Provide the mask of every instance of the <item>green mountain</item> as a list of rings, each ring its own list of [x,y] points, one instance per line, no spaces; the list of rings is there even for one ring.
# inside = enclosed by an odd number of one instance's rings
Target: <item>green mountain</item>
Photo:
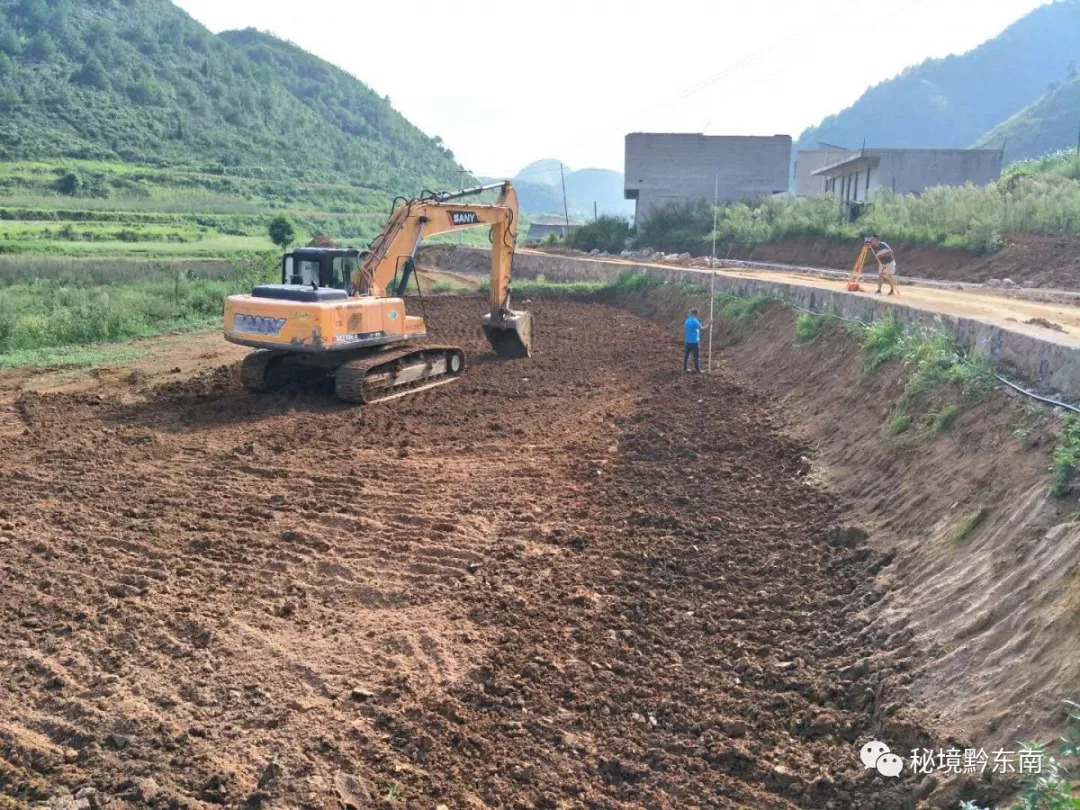
[[[0,160],[79,158],[220,169],[270,178],[290,176],[316,181],[349,182],[393,193],[414,193],[424,187],[455,185],[458,165],[439,139],[431,139],[398,114],[385,99],[345,72],[289,44],[251,30],[216,36],[167,0],[0,0]]]
[[[572,170],[564,165],[560,174],[560,161],[553,159],[542,159],[530,163],[518,172],[513,179],[522,210],[532,214],[563,214],[562,184],[564,176],[568,211],[573,219],[592,219],[595,211],[601,215],[634,216],[634,203],[624,199],[624,179],[621,172],[603,169],[590,169]]]
[[[906,70],[898,76],[868,89],[853,105],[803,132],[796,145],[806,149],[822,142],[857,148],[865,141],[871,147],[968,147],[992,128],[1044,94],[1051,83],[1066,78],[1070,63],[1080,62],[1080,0],[1061,0],[1038,8],[1008,27],[999,35],[965,54],[927,60]]]
[[[1000,148],[1002,144],[1006,145],[1006,161],[1034,158],[1050,152],[1062,149],[1074,149],[1077,144],[1080,121],[1080,75],[1071,80],[1049,90],[1040,98],[983,135],[975,145]]]
[[[617,171],[602,169],[582,169],[570,173],[566,179],[567,195],[576,207],[584,210],[586,218],[592,218],[595,209],[600,215],[610,215],[632,217],[635,209],[634,201],[624,199],[624,175]]]
[[[561,185],[560,161],[555,159],[541,159],[530,163],[520,170],[513,180],[515,187],[522,183],[533,183],[557,187]],[[569,173],[569,169],[564,167],[563,172]]]

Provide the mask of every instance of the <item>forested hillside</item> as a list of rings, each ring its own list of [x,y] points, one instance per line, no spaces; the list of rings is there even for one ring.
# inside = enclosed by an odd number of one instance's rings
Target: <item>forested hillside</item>
[[[876,147],[968,147],[991,129],[1037,99],[1053,83],[1067,79],[1071,63],[1080,63],[1080,0],[1063,0],[1035,9],[993,39],[964,54],[929,60],[867,90],[852,106],[801,133],[798,146],[808,148],[824,142],[857,149],[863,142]]]
[[[381,97],[353,77],[289,44],[250,30],[216,36],[167,0],[0,0],[0,160],[70,157],[228,170],[268,177],[302,176],[310,180],[349,181],[393,193],[415,193],[419,188],[455,184],[457,165],[443,145],[412,126]]]
[[[1000,124],[981,137],[976,145],[998,148],[1006,144],[1006,161],[1035,158],[1059,149],[1076,147],[1080,128],[1080,76],[1074,76],[1071,80],[1054,86],[1035,102]]]

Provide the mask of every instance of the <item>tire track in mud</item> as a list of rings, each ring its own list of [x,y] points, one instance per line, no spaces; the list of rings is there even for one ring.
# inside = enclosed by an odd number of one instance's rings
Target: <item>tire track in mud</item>
[[[140,402],[98,395],[26,395],[17,403],[26,432],[6,442],[0,532],[4,676],[0,756],[7,794],[39,799],[92,784],[98,805],[119,797],[138,803],[337,807],[342,777],[373,806],[400,796],[411,806],[666,807],[896,807],[898,801],[857,769],[854,741],[869,731],[880,674],[858,665],[874,648],[854,613],[872,596],[866,551],[826,543],[839,518],[832,501],[800,477],[800,448],[785,439],[769,403],[724,372],[707,378],[673,374],[678,346],[656,326],[616,309],[578,302],[536,301],[538,351],[529,362],[496,362],[479,337],[480,300],[427,299],[437,341],[463,344],[471,366],[461,382],[380,406],[353,409],[309,391],[257,398],[239,391],[234,367],[149,390]]]

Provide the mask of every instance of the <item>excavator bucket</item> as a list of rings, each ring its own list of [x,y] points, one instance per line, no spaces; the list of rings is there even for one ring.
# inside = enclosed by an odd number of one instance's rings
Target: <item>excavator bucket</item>
[[[526,311],[508,311],[501,315],[486,314],[483,319],[483,327],[485,335],[496,354],[504,358],[519,359],[531,356],[532,336],[532,314]]]

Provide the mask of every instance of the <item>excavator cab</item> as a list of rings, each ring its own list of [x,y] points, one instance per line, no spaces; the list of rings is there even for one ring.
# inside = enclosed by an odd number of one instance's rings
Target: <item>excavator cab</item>
[[[308,248],[297,249],[282,258],[282,285],[316,286],[322,288],[348,290],[350,279],[359,262],[360,251],[353,249],[329,248]]]

